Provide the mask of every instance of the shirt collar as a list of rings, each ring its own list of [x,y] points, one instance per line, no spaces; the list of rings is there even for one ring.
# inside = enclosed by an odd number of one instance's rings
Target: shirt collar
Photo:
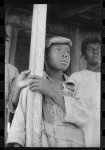
[[[50,79],[51,78],[44,70],[44,78]],[[63,73],[64,81],[65,82],[67,82],[68,78],[68,76],[67,75]]]

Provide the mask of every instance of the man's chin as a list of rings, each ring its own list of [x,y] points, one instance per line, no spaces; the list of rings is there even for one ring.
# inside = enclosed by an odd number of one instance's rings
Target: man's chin
[[[68,68],[66,67],[60,67],[54,68],[52,67],[53,70],[60,71],[64,71]]]
[[[92,64],[90,65],[98,65],[102,62],[100,61],[94,61],[90,63]]]
[[[63,67],[58,69],[59,71],[63,71],[67,70],[67,67]]]

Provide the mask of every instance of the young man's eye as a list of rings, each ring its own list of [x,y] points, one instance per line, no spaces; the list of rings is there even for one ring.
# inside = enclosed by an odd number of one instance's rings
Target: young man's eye
[[[55,49],[55,51],[60,51],[60,49]]]
[[[67,55],[69,53],[70,55],[70,50],[66,51]]]
[[[93,49],[91,48],[86,50],[88,51],[86,52],[88,52],[92,53],[93,51]]]
[[[70,53],[69,49],[67,52],[68,53]]]

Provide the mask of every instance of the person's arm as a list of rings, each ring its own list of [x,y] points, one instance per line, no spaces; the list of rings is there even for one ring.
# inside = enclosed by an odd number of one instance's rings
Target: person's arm
[[[50,96],[57,105],[61,107],[61,108],[65,113],[65,104],[64,97],[56,91],[52,89],[49,96]]]
[[[19,98],[20,93],[22,89],[28,85],[28,77],[30,73],[30,70],[24,70],[26,71],[22,71],[16,81],[16,86],[14,95],[12,99],[12,102],[14,106],[17,106]]]
[[[21,72],[19,76],[17,77],[19,78],[15,78],[12,83],[11,86],[11,91],[9,100],[8,105],[10,112],[14,113],[18,104],[20,93],[22,89],[28,85],[28,76],[30,72],[31,71],[28,70]]]
[[[63,96],[61,95],[56,91],[52,88],[51,84],[48,79],[45,79],[41,77],[34,75],[35,76],[30,76],[30,80],[29,85],[30,90],[34,92],[38,92],[37,91],[42,93],[43,94],[48,96],[52,98],[56,104],[60,106],[65,113],[65,108]]]
[[[50,97],[51,97],[56,104],[61,107],[61,108],[65,113],[65,117],[66,115],[65,120],[66,120],[70,122],[75,123],[75,122],[80,123],[85,122],[85,117],[87,117],[87,114],[86,107],[84,107],[85,103],[85,99],[82,98],[82,95],[80,95],[80,91],[76,91],[79,95],[78,94],[79,97],[72,98],[71,96],[63,96],[58,93],[58,92],[53,89],[50,82],[46,79],[44,79],[41,77],[34,75],[35,76],[31,76],[30,79],[31,79],[29,83],[30,90],[32,90],[34,92],[41,92],[41,93]],[[78,88],[79,90],[81,89],[79,88]],[[85,113],[84,114],[84,115],[81,114]]]
[[[17,87],[16,86],[15,90],[12,100],[12,104],[14,108],[14,110],[15,110],[18,104],[20,93],[23,88]]]
[[[61,107],[61,108],[65,114],[64,122],[69,122],[74,123],[81,126],[82,124],[82,126],[88,121],[89,117],[89,113],[85,104],[85,99],[81,96],[77,98],[72,98],[71,96],[67,97],[69,96],[63,96],[61,95],[57,92],[52,90],[50,94],[50,96],[57,105]]]
[[[24,147],[25,145],[25,136],[26,132],[25,134],[26,130],[25,124],[26,116],[26,98],[27,88],[25,88],[21,91],[20,95],[19,102],[17,107],[15,113],[12,123],[11,127],[9,131],[7,141],[7,146],[9,143],[13,143],[13,145],[13,146],[17,146],[15,145],[14,144],[15,143],[16,143]]]
[[[74,85],[76,85],[75,90],[73,95],[74,95],[73,97],[69,96],[63,96],[61,95],[57,92],[52,90],[50,93],[51,94],[50,96],[57,105],[61,107],[61,108],[65,113],[64,122],[69,122],[74,123],[80,126],[84,126],[90,118],[90,114],[88,109],[87,106],[86,101],[87,101],[83,95],[84,95],[81,91],[80,83],[78,84],[78,83]],[[77,76],[74,76],[74,75],[70,77],[69,82],[74,82],[75,84],[76,80],[78,81],[79,79],[77,80]],[[76,79],[75,81],[74,81],[75,77]]]
[[[86,123],[87,123],[90,117],[89,111],[88,110],[85,104],[84,106],[84,103],[86,102],[82,102],[86,100],[85,99],[81,97],[78,99],[79,98],[75,98],[69,97],[69,98],[65,96],[64,95],[65,109],[65,115],[64,122],[69,122],[74,123],[80,126],[84,126],[85,124]]]
[[[87,102],[86,104],[87,100],[86,97],[81,89],[81,77],[79,73],[75,73],[69,77],[69,82],[74,82],[75,84],[75,89],[74,93],[72,97],[71,96],[67,97],[69,96],[64,96],[65,110],[65,115],[64,122],[71,122],[76,124],[80,126],[84,126],[85,124],[86,123],[87,123],[90,118],[90,113],[87,106]]]

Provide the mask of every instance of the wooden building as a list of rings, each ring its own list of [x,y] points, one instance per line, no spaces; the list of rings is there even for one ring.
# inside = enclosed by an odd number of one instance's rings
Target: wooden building
[[[71,39],[73,43],[73,45],[71,49],[71,63],[67,71],[68,76],[69,75],[74,72],[82,69],[86,68],[86,64],[85,60],[81,56],[81,43],[84,38],[88,36],[96,35],[100,36],[101,20],[101,7],[100,3],[81,3],[81,0],[76,4],[71,1],[71,3],[69,4],[48,4],[47,7],[47,15],[46,32],[46,36],[58,35],[61,36],[67,37]],[[6,14],[5,20],[5,24],[7,33],[9,36],[8,40],[10,41],[6,44],[5,57],[7,61],[14,65],[18,68],[20,73],[23,70],[28,69],[29,63],[30,46],[31,34],[32,15],[33,9],[33,5],[19,4],[18,5],[6,2],[5,7],[5,16]]]
[[[8,3],[6,5],[6,14],[5,21],[6,31],[9,37],[6,42],[5,53],[5,57],[8,62],[16,66],[20,72],[29,68],[30,67],[32,74],[41,75],[41,77],[43,73],[44,55],[44,48],[45,44],[44,40],[45,32],[46,30],[46,36],[52,36],[57,35],[66,37],[71,39],[73,43],[71,50],[71,62],[66,72],[68,76],[72,73],[86,68],[86,64],[85,60],[81,56],[81,44],[82,40],[88,36],[96,35],[100,37],[101,25],[101,7],[100,3],[96,3],[96,1],[93,3],[81,3],[81,0],[79,0],[79,3],[75,3],[71,0],[69,4],[47,4],[34,5],[34,10],[32,5],[16,5]],[[42,95],[39,93],[33,93],[28,89],[27,100],[26,125],[26,146],[36,147],[40,147],[40,133],[41,125],[42,103]],[[46,13],[47,10],[47,14]],[[47,15],[47,19],[46,18]]]

